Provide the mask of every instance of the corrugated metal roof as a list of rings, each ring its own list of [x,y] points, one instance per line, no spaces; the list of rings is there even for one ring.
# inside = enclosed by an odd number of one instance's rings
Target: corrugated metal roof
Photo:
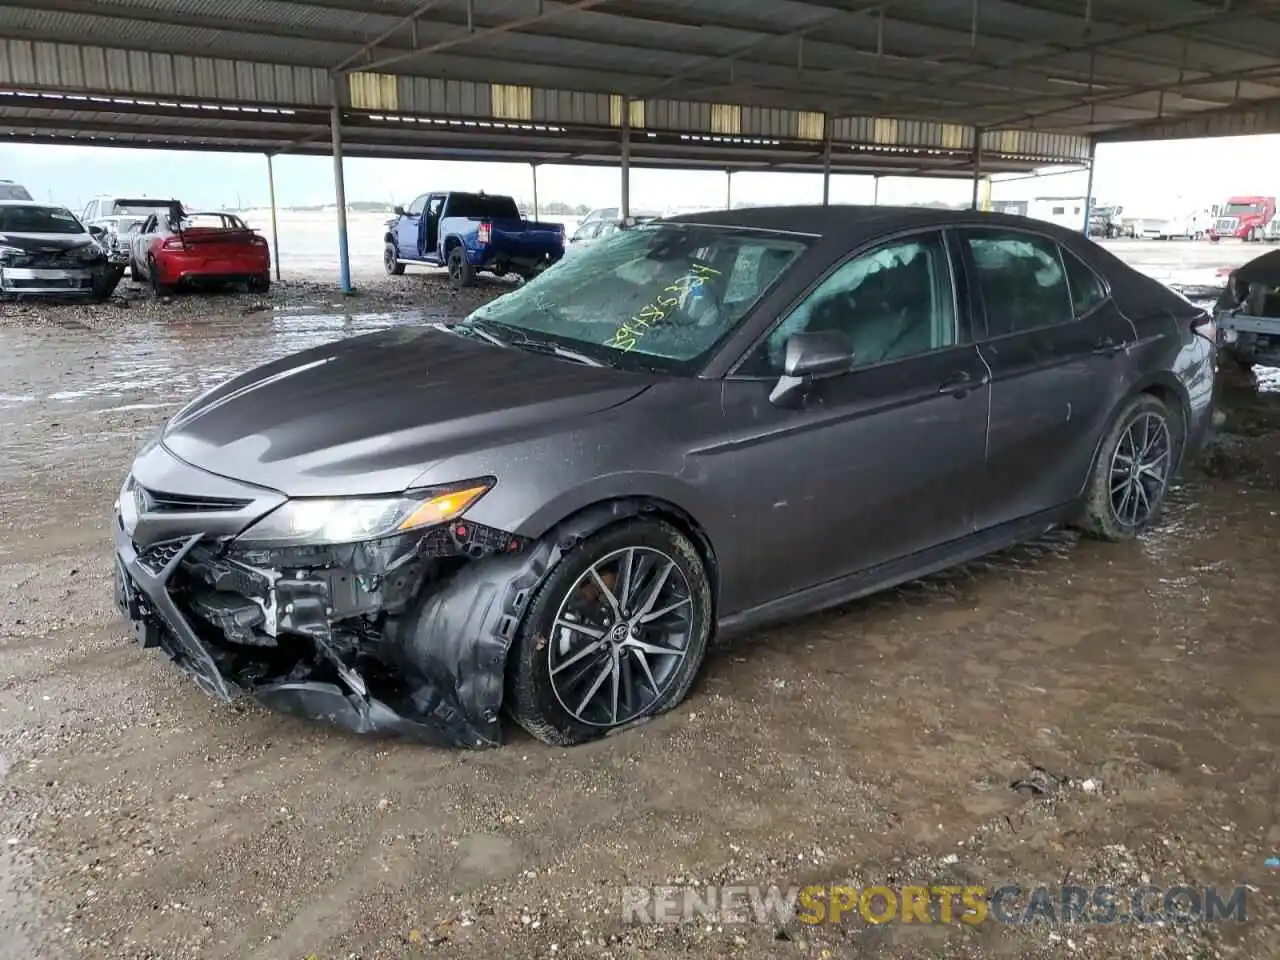
[[[0,13],[0,84],[11,88],[196,97],[265,104],[327,105],[331,69],[403,76],[396,108],[412,111],[437,100],[414,84],[442,81],[532,87],[545,102],[619,94],[652,103],[716,104],[779,111],[757,128],[795,128],[797,112],[931,124],[929,138],[940,139],[944,125],[989,129],[1028,127],[1047,133],[1115,138],[1202,121],[1199,129],[1280,129],[1267,102],[1280,100],[1280,3],[1275,0],[1088,0],[593,0],[102,0],[5,0]],[[497,101],[478,93],[464,102],[492,111]],[[715,135],[714,111],[699,111],[707,126],[696,131]]]

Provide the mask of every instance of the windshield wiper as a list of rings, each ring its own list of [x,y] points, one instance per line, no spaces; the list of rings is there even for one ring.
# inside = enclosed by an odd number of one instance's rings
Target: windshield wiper
[[[430,325],[443,331],[466,336],[474,336],[495,346],[504,347],[510,346],[507,342],[503,340],[472,322],[459,322],[451,324],[435,321]]]
[[[599,360],[589,356],[560,346],[551,342],[534,340],[525,338],[511,344],[514,348],[534,352],[555,356],[589,366],[596,367],[605,367],[604,363]]]

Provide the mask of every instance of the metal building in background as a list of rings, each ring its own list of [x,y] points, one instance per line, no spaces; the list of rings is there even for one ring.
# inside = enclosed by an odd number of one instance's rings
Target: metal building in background
[[[10,141],[335,155],[336,194],[343,194],[341,155],[623,166],[623,207],[628,206],[627,170],[634,165],[693,169],[810,171],[828,176],[846,173],[975,177],[1054,164],[1090,164],[1096,141],[1280,132],[1280,0],[1174,0],[1122,3],[1099,0],[790,0],[786,3],[721,0],[257,0],[170,0],[160,5],[118,0],[5,0],[0,14],[0,137]],[[340,253],[344,289],[350,287],[345,243]]]

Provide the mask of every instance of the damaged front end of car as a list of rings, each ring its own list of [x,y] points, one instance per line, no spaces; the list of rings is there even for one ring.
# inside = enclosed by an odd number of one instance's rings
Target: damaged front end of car
[[[8,298],[32,297],[85,298],[104,300],[111,295],[123,274],[123,268],[111,262],[107,253],[97,241],[84,241],[69,243],[22,237],[0,237],[0,294]]]
[[[450,747],[481,748],[499,744],[507,654],[535,587],[568,548],[614,517],[619,508],[590,510],[534,541],[467,520],[463,511],[493,483],[490,479],[385,500],[258,500],[174,495],[146,487],[131,476],[122,490],[116,513],[117,603],[143,646],[162,648],[207,693],[226,702],[245,694],[274,710],[362,734],[401,736]],[[402,530],[367,540],[333,540],[384,522],[389,515]],[[271,504],[262,518],[234,535],[222,534],[236,523],[227,518],[250,516],[264,502]],[[173,537],[176,527],[205,527]]]
[[[1280,365],[1280,251],[1272,251],[1232,271],[1215,309],[1216,326],[1225,353],[1247,368],[1257,364]]]

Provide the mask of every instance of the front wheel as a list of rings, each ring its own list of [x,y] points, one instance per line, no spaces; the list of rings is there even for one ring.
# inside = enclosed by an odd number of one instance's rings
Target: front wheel
[[[668,523],[646,519],[625,522],[600,531],[563,558],[538,588],[519,632],[508,673],[508,709],[516,721],[536,738],[554,746],[578,744],[674,708],[687,695],[701,664],[712,626],[711,589],[704,564],[690,540]]]
[[[1181,421],[1163,401],[1150,394],[1142,394],[1126,404],[1103,440],[1084,497],[1078,526],[1086,534],[1101,539],[1115,541],[1132,539],[1149,527],[1159,514],[1183,441]]]
[[[455,290],[471,286],[474,281],[475,274],[473,266],[467,260],[464,249],[460,246],[456,246],[451,249],[447,260],[448,272],[451,284]]]
[[[403,275],[405,271],[405,264],[398,259],[398,251],[394,243],[386,243],[384,247],[384,270],[387,276],[396,276]]]

